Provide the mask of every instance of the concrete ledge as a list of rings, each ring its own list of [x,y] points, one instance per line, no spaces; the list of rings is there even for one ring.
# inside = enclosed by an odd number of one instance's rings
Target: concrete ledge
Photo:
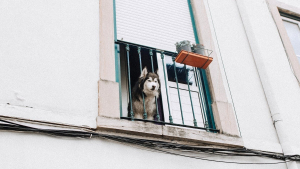
[[[178,127],[170,126],[162,126],[162,133],[164,138],[167,138],[179,140],[185,140],[195,142],[201,142],[201,143],[217,145],[226,146],[243,147],[243,143],[242,138],[238,137],[230,136],[222,134],[216,133],[207,132],[202,130]]]
[[[155,124],[137,121],[131,121],[114,118],[111,118],[102,116],[98,116],[97,119],[97,127],[99,128],[111,130],[120,132],[137,134],[154,135],[159,136],[157,135],[162,135],[162,130],[160,125],[155,125]]]
[[[135,136],[135,135],[153,138],[158,139],[163,139],[164,141],[168,141],[172,142],[177,141],[191,142],[201,144],[205,144],[230,147],[243,147],[244,145],[242,138],[216,133],[212,133],[196,129],[194,129],[164,125],[158,125],[151,123],[147,122],[135,121],[131,121],[114,118],[110,118],[102,116],[97,116],[97,129],[103,131],[113,131],[116,133],[124,133]]]

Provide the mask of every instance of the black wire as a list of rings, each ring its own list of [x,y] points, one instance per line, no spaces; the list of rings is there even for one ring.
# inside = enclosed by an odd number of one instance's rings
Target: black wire
[[[278,162],[274,163],[248,163],[236,162],[230,161],[214,160],[205,158],[190,156],[185,155],[181,154],[175,153],[170,152],[158,149],[154,149],[157,151],[158,151],[169,154],[181,156],[191,158],[198,159],[206,161],[217,162],[225,163],[238,164],[275,164],[286,163],[287,161]]]
[[[198,147],[179,144],[175,143],[171,143],[160,141],[143,139],[131,138],[116,136],[114,135],[102,134],[94,132],[79,131],[71,130],[64,130],[42,129],[36,128],[23,125],[0,119],[0,126],[0,130],[19,131],[26,132],[32,132],[41,133],[54,136],[61,136],[82,138],[86,138],[99,137],[120,142],[126,142],[124,143],[134,144],[148,148],[154,149],[154,150],[166,153],[203,160],[210,161],[227,163],[244,164],[275,164],[284,163],[288,160],[289,161],[300,161],[300,155],[279,155],[277,154],[251,150],[244,148],[228,149],[214,148]],[[186,150],[191,151],[226,156],[252,156],[270,158],[278,160],[284,160],[284,162],[270,163],[243,163],[227,161],[214,160],[203,158],[168,152],[160,149],[169,149],[173,150],[186,151]]]
[[[159,149],[157,149],[152,146],[148,146],[144,144],[137,144],[139,145],[147,148],[154,149],[156,151],[162,152],[168,154],[176,155],[190,158],[198,159],[206,161],[217,162],[227,163],[238,164],[264,164],[262,165],[269,164],[279,164],[289,162],[287,161],[278,162],[272,163],[247,163],[237,162],[229,161],[215,160],[204,158],[192,156],[185,155],[171,152],[166,151]],[[116,141],[118,141],[117,139]]]

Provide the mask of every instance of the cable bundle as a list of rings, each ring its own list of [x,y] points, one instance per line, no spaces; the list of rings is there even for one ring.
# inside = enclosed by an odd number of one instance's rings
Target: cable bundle
[[[227,149],[204,147],[192,146],[153,140],[142,139],[123,137],[115,135],[101,134],[93,131],[87,132],[89,131],[64,130],[45,129],[41,129],[27,126],[19,124],[4,120],[0,120],[0,130],[29,132],[40,133],[55,136],[60,136],[82,138],[95,138],[95,137],[108,139],[123,143],[127,143],[137,145],[151,149],[160,152],[192,158],[204,160],[208,161],[228,163],[243,164],[275,164],[284,163],[290,161],[300,161],[300,155],[284,155],[259,151],[250,150],[245,148],[241,148],[233,149],[235,148]],[[189,155],[181,154],[186,151],[197,153],[204,153],[216,155],[227,156],[233,156],[262,157],[274,159],[278,160],[282,160],[281,162],[265,163],[243,163],[239,162],[227,161],[214,160],[201,157],[197,157]],[[174,153],[174,150],[180,152],[182,153]]]

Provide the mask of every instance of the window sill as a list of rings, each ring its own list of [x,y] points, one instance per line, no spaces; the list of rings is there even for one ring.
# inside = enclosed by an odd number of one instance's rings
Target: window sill
[[[169,142],[172,141],[186,142],[190,142],[202,144],[216,145],[220,146],[233,147],[243,147],[244,145],[242,138],[234,136],[224,135],[226,134],[213,133],[200,130],[196,129],[187,128],[164,125],[158,125],[150,123],[138,121],[131,121],[120,119],[101,116],[97,116],[97,131],[103,131],[112,132],[120,134],[125,134],[134,136],[149,137],[153,139],[157,139]]]

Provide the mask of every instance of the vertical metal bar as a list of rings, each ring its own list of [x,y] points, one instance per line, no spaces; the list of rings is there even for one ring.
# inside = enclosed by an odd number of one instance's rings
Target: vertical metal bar
[[[116,76],[116,82],[119,83],[119,96],[120,116],[121,117],[123,116],[122,103],[122,91],[121,87],[122,83],[121,76],[121,72],[120,68],[121,70],[120,57],[120,46],[119,44],[115,44],[115,48],[116,62],[116,73],[117,71]]]
[[[171,114],[169,100],[168,89],[166,76],[165,71],[165,69],[164,56],[163,52],[161,52],[161,56],[163,67],[164,78],[165,82],[165,86],[167,99],[169,114],[169,119],[170,123],[173,123],[172,115]]]
[[[150,48],[149,52],[151,60],[152,72],[153,73],[154,73],[154,69],[153,60],[153,50],[151,49]]]
[[[117,0],[113,0],[113,12],[114,26],[114,40],[117,41],[117,29],[116,14],[116,2],[115,1]]]
[[[212,111],[211,104],[212,104],[210,95],[209,90],[206,74],[205,70],[203,69],[200,70],[198,67],[199,73],[200,71],[201,77],[200,75],[203,85],[203,91],[206,102],[207,117],[209,128],[216,129],[214,121],[214,119]]]
[[[130,101],[129,99],[130,107],[130,115],[132,122],[134,119],[134,113],[132,107],[132,102],[131,87],[131,83],[130,70],[129,55],[129,53],[130,49],[128,44],[126,45],[127,57],[127,63],[128,69],[127,67],[128,73],[128,78],[129,88],[128,86],[129,90],[129,97]]]
[[[145,101],[144,94],[142,91],[143,104],[143,108],[144,112],[143,115],[143,119],[147,119],[147,115],[145,107]],[[142,74],[142,68],[141,53],[141,47],[138,47],[138,51],[140,66],[140,70]]]
[[[119,95],[120,117],[122,117],[123,116],[122,111],[123,111],[122,108],[122,98],[121,81],[120,60],[120,56],[119,52],[120,46],[117,44],[115,44],[115,62],[116,78],[116,82],[120,83],[119,84]],[[116,4],[115,0],[113,0],[113,7],[114,23],[114,37],[115,43],[117,40],[117,31],[116,14]]]
[[[193,120],[194,126],[198,127],[197,126],[197,122],[195,116],[193,105],[192,99],[191,92],[189,84],[189,75],[188,77],[189,73],[189,69],[188,71],[185,64],[184,66],[186,73],[187,78],[186,76],[186,78],[188,86],[188,88],[190,99],[191,105],[193,116]]]
[[[152,72],[154,73],[153,58],[153,50],[151,49],[150,48],[149,52],[151,60]],[[157,120],[158,121],[160,121],[160,117],[158,109],[157,99],[155,95],[156,110],[156,112],[157,116],[156,114]],[[159,80],[158,78],[157,80]]]
[[[198,93],[199,91],[198,95],[199,103],[201,106],[201,113],[204,126],[205,128],[207,125],[207,124],[205,112],[202,97],[200,86],[199,78],[198,75],[197,70],[194,66],[194,74],[195,80],[197,84],[198,88]]]
[[[197,31],[196,26],[196,25],[195,21],[192,7],[191,0],[187,0],[188,5],[191,18],[191,23],[192,21],[194,35],[196,44],[200,44]]]
[[[198,84],[199,92],[200,96],[199,96],[201,100],[202,110],[202,114],[204,115],[205,119],[205,124],[204,122],[205,128],[208,130],[206,131],[210,131],[207,129],[209,128],[207,116],[206,111],[206,107],[205,103],[206,103],[204,99],[205,99],[203,95],[203,87],[200,77],[200,73],[199,73],[197,68],[195,68],[196,70]]]
[[[205,70],[199,70],[200,72],[201,77],[200,77],[202,82],[204,83],[203,86],[205,100],[207,104],[207,116],[209,116],[207,120],[208,120],[209,127],[214,129],[216,128],[215,126],[212,109],[210,103],[211,105],[211,100],[208,86],[207,79],[206,75]],[[200,43],[197,31],[196,26],[195,20],[192,7],[191,0],[187,0],[189,8],[191,19],[191,20],[193,27],[194,37],[195,35],[195,40],[196,44],[200,44]]]
[[[176,81],[177,88],[179,101],[181,114],[182,119],[182,123],[184,126],[184,120],[182,108],[180,95],[178,81],[176,70],[175,59],[175,57],[172,57],[174,68],[175,77]]]

